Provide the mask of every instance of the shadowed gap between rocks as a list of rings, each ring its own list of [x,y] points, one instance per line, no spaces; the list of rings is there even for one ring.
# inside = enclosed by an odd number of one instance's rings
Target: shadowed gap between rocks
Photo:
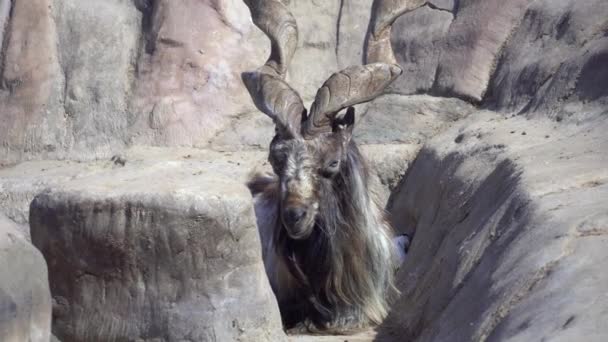
[[[434,340],[443,328],[439,323],[454,306],[469,303],[458,310],[461,317],[452,320],[463,321],[452,334],[458,337],[453,340],[485,340],[518,300],[518,294],[506,294],[507,298],[492,315],[484,316],[492,302],[496,302],[496,293],[492,292],[492,273],[500,259],[502,253],[518,238],[529,222],[531,209],[526,196],[518,188],[520,173],[514,163],[508,159],[496,164],[484,178],[470,182],[459,178],[456,174],[465,161],[466,157],[455,152],[441,158],[429,149],[423,149],[415,160],[390,198],[387,207],[397,233],[407,233],[414,236],[407,260],[398,273],[397,284],[401,292],[385,322],[378,329],[377,341],[421,341]],[[530,286],[530,282],[524,282],[523,289]]]

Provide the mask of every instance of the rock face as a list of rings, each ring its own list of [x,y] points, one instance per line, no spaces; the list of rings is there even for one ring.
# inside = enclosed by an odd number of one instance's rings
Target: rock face
[[[608,93],[604,80],[608,77],[608,46],[607,25],[605,19],[608,14],[608,3],[600,0],[581,3],[574,1],[539,1],[531,3],[522,21],[513,32],[497,65],[497,69],[490,85],[491,94],[486,101],[489,108],[518,113],[524,113],[530,117],[546,115],[557,120],[564,120],[573,122],[593,120],[597,116],[607,113]]]
[[[608,45],[605,34],[606,26],[604,18],[608,12],[608,3],[598,0],[582,3],[572,0],[550,1],[524,1],[520,0],[492,1],[466,1],[438,3],[431,2],[426,6],[401,16],[393,26],[391,41],[398,61],[404,68],[404,76],[392,87],[395,92],[406,94],[426,92],[442,96],[453,96],[468,99],[498,111],[541,113],[552,116],[581,116],[597,115],[605,105],[606,91],[600,80],[604,78]]]
[[[10,342],[30,341],[35,342],[46,342],[50,340],[51,332],[51,297],[49,289],[46,263],[40,252],[27,241],[14,223],[0,213],[0,340]]]
[[[137,340],[142,341],[285,340],[275,302],[265,278],[249,193],[243,185],[248,171],[263,164],[274,128],[270,119],[256,111],[241,81],[241,73],[263,64],[269,54],[269,40],[252,24],[247,7],[241,0],[26,0],[0,0],[0,166],[21,163],[0,169],[0,212],[11,220],[0,218],[0,341],[48,340],[50,306],[44,261],[28,241],[30,222],[33,241],[47,259],[54,302],[54,333],[63,341]],[[356,138],[378,176],[373,190],[386,200],[395,228],[414,235],[409,257],[398,275],[401,294],[377,338],[381,340],[443,341],[572,340],[582,336],[591,341],[608,341],[605,262],[607,255],[608,140],[606,118],[608,103],[608,2],[604,0],[434,0],[397,18],[387,39],[404,72],[385,95],[370,104],[357,106]],[[364,61],[373,15],[418,2],[375,0],[283,1],[299,23],[298,46],[286,78],[308,105],[319,87],[333,71]],[[365,332],[356,339],[372,340]]]
[[[242,1],[225,0],[185,1],[111,0],[103,2],[62,0],[4,1],[0,2],[0,36],[3,40],[3,67],[0,71],[0,106],[3,118],[0,122],[0,163],[7,164],[33,159],[57,159],[88,160],[108,157],[134,145],[215,147],[225,149],[226,132],[238,127],[248,127],[250,114],[258,114],[242,84],[240,74],[263,64],[269,52],[269,40],[252,24],[248,10]],[[289,81],[307,101],[313,98],[317,89],[334,72],[349,65],[362,63],[363,46],[370,14],[371,0],[349,1],[332,0],[306,2],[294,1],[287,4],[301,26],[298,49],[289,72]],[[249,130],[235,130],[233,144],[248,147],[259,146]]]
[[[51,290],[56,304],[54,308],[54,333],[62,341],[152,340],[175,341],[283,340],[280,317],[261,262],[259,239],[249,192],[242,182],[234,182],[245,175],[236,172],[231,159],[213,153],[193,157],[208,160],[200,162],[186,160],[119,167],[102,175],[81,178],[40,194],[32,202],[30,216],[33,243],[40,249],[49,263]]]
[[[381,337],[399,336],[405,340],[436,341],[572,340],[582,336],[591,341],[602,341],[608,339],[608,330],[595,322],[605,320],[608,300],[604,294],[608,279],[601,266],[608,258],[608,213],[605,200],[608,196],[608,139],[605,135],[606,121],[583,125],[553,125],[545,119],[506,118],[490,112],[478,112],[430,141],[413,163],[403,181],[391,198],[390,210],[395,225],[415,236],[408,257],[398,276],[402,295],[381,330]]]

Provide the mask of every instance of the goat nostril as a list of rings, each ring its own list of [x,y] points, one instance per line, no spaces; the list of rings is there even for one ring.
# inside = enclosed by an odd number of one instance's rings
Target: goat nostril
[[[286,218],[288,222],[289,223],[294,224],[300,221],[306,214],[306,210],[302,208],[288,208],[285,213]]]

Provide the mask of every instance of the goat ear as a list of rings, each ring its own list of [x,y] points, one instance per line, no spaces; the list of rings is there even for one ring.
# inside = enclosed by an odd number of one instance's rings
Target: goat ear
[[[342,118],[334,120],[332,126],[332,130],[334,133],[338,133],[342,134],[346,141],[350,140],[354,126],[355,120],[355,110],[352,106],[347,109],[346,114]]]

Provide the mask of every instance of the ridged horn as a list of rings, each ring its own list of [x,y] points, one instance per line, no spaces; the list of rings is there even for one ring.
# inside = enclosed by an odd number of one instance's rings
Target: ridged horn
[[[299,135],[300,127],[303,113],[305,109],[301,99],[297,92],[291,88],[288,84],[276,76],[262,72],[243,73],[243,80],[257,108],[272,119],[279,130],[293,136]]]
[[[296,49],[298,40],[298,33],[296,21],[286,7],[280,1],[272,0],[244,0],[250,10],[254,24],[268,36],[271,42],[271,53],[266,63],[256,71],[242,73],[242,79],[252,98],[257,108],[272,118],[278,128],[287,128],[292,135],[299,134],[302,114],[304,108],[300,95],[284,81],[287,70]]]
[[[332,75],[317,92],[315,99],[311,107],[310,114],[302,128],[302,134],[306,137],[311,137],[323,132],[327,132],[331,131],[331,122],[338,112],[344,108],[369,101],[382,94],[383,90],[398,77],[402,73],[402,69],[396,64],[374,63],[361,66],[351,66]]]

